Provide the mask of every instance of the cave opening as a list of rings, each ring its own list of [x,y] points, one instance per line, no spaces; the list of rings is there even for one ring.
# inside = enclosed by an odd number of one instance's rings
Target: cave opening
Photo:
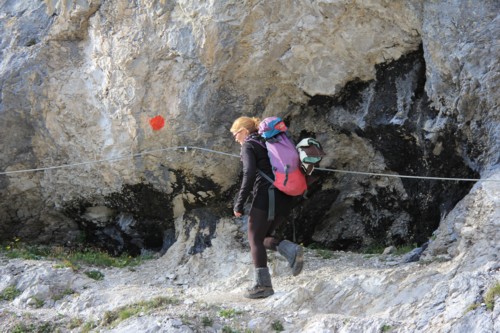
[[[368,167],[375,164],[374,159],[384,160],[377,172],[414,176],[454,178],[479,178],[478,174],[469,168],[464,159],[462,140],[454,123],[447,123],[439,133],[427,133],[426,122],[432,122],[438,113],[431,105],[425,91],[425,62],[421,48],[390,63],[378,65],[375,79],[367,82],[355,80],[347,84],[342,91],[334,96],[311,96],[308,103],[300,106],[300,114],[310,115],[316,122],[328,125],[328,135],[319,136],[324,141],[344,144],[341,148],[330,146],[323,149],[339,152],[332,163],[320,167],[336,169],[365,168],[351,171],[372,171]],[[411,245],[420,246],[429,240],[441,221],[470,190],[474,183],[444,180],[400,178],[392,183],[383,177],[358,175],[352,176],[317,171],[318,181],[311,187],[308,200],[303,200],[294,210],[293,223],[287,225],[285,232],[287,237],[305,245],[318,245],[329,249],[360,251],[376,247]],[[316,134],[309,131],[300,134],[300,138]],[[344,153],[362,146],[364,151]],[[353,164],[353,155],[359,160]],[[363,142],[356,147],[354,142]]]
[[[199,212],[198,207],[211,207],[215,201],[225,198],[220,192],[220,187],[207,177],[197,177],[186,173],[181,170],[169,169],[175,176],[176,181],[171,184],[173,190],[169,193],[148,183],[142,183],[122,186],[121,191],[110,193],[102,197],[91,198],[86,200],[75,200],[67,203],[64,209],[65,214],[76,222],[81,233],[81,238],[75,246],[96,248],[114,256],[128,255],[137,256],[144,254],[157,253],[163,254],[175,243],[181,230],[176,230],[174,211],[181,209],[186,211],[185,221],[197,220],[202,221],[210,231],[208,235],[201,231],[193,253],[197,253],[210,244],[210,239],[214,237],[216,218],[207,213],[203,216],[203,211]],[[185,223],[192,225],[185,228],[193,228],[194,222]],[[214,194],[208,196],[209,191]]]

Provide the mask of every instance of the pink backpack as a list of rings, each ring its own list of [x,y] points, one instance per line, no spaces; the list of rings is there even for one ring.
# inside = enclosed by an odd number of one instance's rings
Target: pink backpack
[[[273,185],[281,191],[291,196],[302,196],[307,190],[307,184],[305,175],[301,169],[301,163],[298,151],[294,144],[288,136],[286,132],[287,128],[281,118],[277,117],[270,117],[264,119],[259,126],[258,132],[265,140],[265,144],[267,149],[275,179],[273,180],[264,175]]]

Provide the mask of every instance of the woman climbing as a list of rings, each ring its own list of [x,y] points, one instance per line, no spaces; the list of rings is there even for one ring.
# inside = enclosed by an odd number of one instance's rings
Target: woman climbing
[[[268,190],[271,184],[257,171],[260,170],[273,179],[274,177],[267,151],[258,133],[258,127],[261,119],[248,117],[241,117],[235,120],[230,130],[236,142],[241,144],[241,159],[243,166],[243,174],[242,183],[234,207],[234,215],[239,218],[244,212],[244,206],[252,191],[253,199],[249,213],[248,224],[248,236],[255,272],[255,280],[253,286],[249,288],[245,294],[246,298],[263,298],[274,294],[271,281],[271,277],[267,265],[267,254],[266,249],[277,251],[286,258],[294,276],[301,272],[303,265],[303,250],[301,246],[287,240],[280,240],[275,237],[275,231],[285,220],[292,207],[292,197],[274,188],[275,196],[275,216],[273,221],[268,221],[269,197]]]

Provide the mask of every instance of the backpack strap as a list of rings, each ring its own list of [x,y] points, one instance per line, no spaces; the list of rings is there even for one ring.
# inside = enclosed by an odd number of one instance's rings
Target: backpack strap
[[[271,183],[271,185],[268,190],[269,203],[268,208],[268,221],[270,221],[274,220],[275,216],[275,191],[274,193],[275,186],[273,185],[274,181],[260,169],[257,169],[261,176],[262,176],[266,179]]]
[[[275,217],[275,190],[274,192],[275,186],[272,184],[274,184],[274,180],[272,179],[260,169],[257,169],[260,175],[270,182],[271,184],[268,190],[269,203],[268,206],[268,221],[273,221]],[[255,142],[267,150],[265,143],[253,137],[251,137],[247,140]]]

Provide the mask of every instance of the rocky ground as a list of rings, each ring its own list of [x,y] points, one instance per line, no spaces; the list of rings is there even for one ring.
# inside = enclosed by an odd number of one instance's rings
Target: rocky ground
[[[203,253],[192,256],[187,251],[195,234],[180,237],[164,256],[147,261],[138,267],[110,268],[82,267],[76,271],[54,261],[35,261],[1,258],[1,273],[0,290],[14,285],[21,293],[12,300],[0,300],[0,331],[5,332],[271,332],[276,331],[299,332],[423,332],[432,329],[436,332],[481,332],[477,329],[500,330],[494,319],[499,317],[499,300],[494,310],[489,310],[478,295],[494,281],[500,281],[500,264],[490,263],[483,271],[459,272],[455,261],[444,258],[404,264],[404,255],[374,255],[306,249],[304,270],[298,277],[290,276],[286,261],[277,254],[269,254],[275,294],[267,299],[249,300],[242,297],[243,290],[250,284],[253,272],[248,249],[240,240],[241,227],[236,220],[222,220],[218,225],[217,236]],[[103,273],[103,280],[94,280],[86,275],[90,270]]]
[[[184,267],[186,275],[166,270],[164,262],[167,258],[153,259],[136,268],[111,268],[103,269],[86,267],[74,273],[70,268],[57,268],[57,263],[49,261],[27,261],[2,259],[2,273],[9,272],[8,279],[19,279],[20,283],[32,292],[24,293],[12,302],[1,302],[2,331],[13,331],[22,324],[28,327],[49,327],[53,330],[78,332],[95,323],[95,331],[126,332],[164,332],[177,331],[181,332],[252,331],[272,331],[274,324],[279,331],[280,324],[287,331],[297,331],[314,316],[321,316],[321,310],[307,306],[309,296],[305,287],[329,281],[333,276],[357,274],[369,275],[371,270],[394,269],[395,257],[373,256],[350,253],[322,253],[315,250],[306,250],[306,265],[303,273],[297,277],[288,276],[285,260],[277,256],[272,257],[273,262],[275,295],[265,300],[249,300],[242,297],[243,290],[249,285],[252,272],[248,261],[238,264],[234,259],[234,274],[225,277],[210,278],[209,274],[200,274],[192,267]],[[172,298],[173,304],[147,312],[142,312],[116,326],[106,324],[105,313],[125,306],[155,299],[157,297]],[[98,270],[104,274],[104,279],[98,282],[84,275],[85,270]],[[55,301],[56,290],[62,291],[69,286],[74,292]],[[36,296],[46,302],[38,308],[34,300]],[[378,326],[391,325],[390,321],[381,320]],[[43,292],[45,285],[53,291]],[[238,254],[238,260],[242,259],[243,254]]]

